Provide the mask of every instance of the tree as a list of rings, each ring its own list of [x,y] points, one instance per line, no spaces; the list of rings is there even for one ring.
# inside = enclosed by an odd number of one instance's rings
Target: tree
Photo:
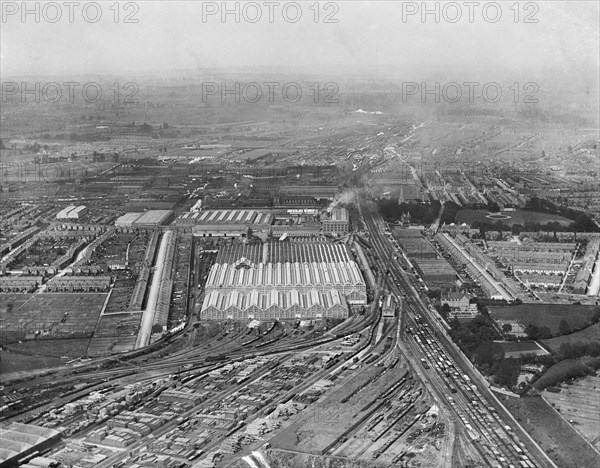
[[[441,306],[440,315],[445,319],[443,320],[447,320],[451,311],[449,304],[445,303]]]
[[[502,329],[504,333],[510,333],[512,330],[512,325],[509,323],[507,323],[502,325]]]
[[[525,328],[524,330],[530,340],[536,340],[539,338],[539,334],[540,330],[539,329],[536,325],[532,324],[528,324]]]
[[[549,327],[541,327],[540,326],[539,331],[538,339],[547,339],[552,338],[553,335]]]
[[[570,327],[567,321],[563,319],[560,323],[559,326],[559,331],[561,335],[565,335],[570,333],[571,331]]]
[[[515,359],[504,359],[500,364],[495,374],[495,380],[497,384],[511,388],[516,384],[520,370],[520,363]]]
[[[497,202],[492,202],[488,204],[488,208],[490,212],[495,213],[496,213],[500,212],[500,208]]]
[[[153,325],[151,330],[153,335],[154,334],[162,333],[163,329],[163,326],[157,323]]]
[[[511,226],[511,233],[514,235],[518,235],[522,232],[523,228],[523,226],[519,224],[515,224]]]

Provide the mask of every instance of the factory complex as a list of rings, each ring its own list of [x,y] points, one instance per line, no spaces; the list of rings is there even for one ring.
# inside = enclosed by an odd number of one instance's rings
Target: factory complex
[[[326,317],[345,318],[349,315],[348,306],[367,304],[366,286],[360,271],[346,246],[321,240],[311,241],[298,239],[285,242],[268,242],[260,244],[240,244],[221,249],[209,273],[206,286],[206,294],[202,308],[202,317],[208,319],[285,319]]]

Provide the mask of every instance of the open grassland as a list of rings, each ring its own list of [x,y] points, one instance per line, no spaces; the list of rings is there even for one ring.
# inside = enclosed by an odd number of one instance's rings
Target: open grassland
[[[524,210],[517,210],[513,212],[503,212],[502,215],[510,216],[510,219],[499,219],[487,218],[490,212],[486,210],[479,210],[467,209],[458,211],[456,218],[456,223],[464,223],[471,225],[476,222],[494,223],[498,221],[509,226],[516,224],[524,225],[527,223],[546,224],[550,222],[557,222],[566,226],[573,222],[569,219],[556,215]]]
[[[587,344],[596,342],[600,342],[600,323],[596,323],[582,330],[566,335],[556,337],[542,341],[544,345],[554,352],[558,352],[560,347],[563,343],[580,344]]]
[[[539,327],[548,327],[554,335],[558,333],[561,320],[566,320],[571,329],[578,329],[586,326],[590,324],[595,312],[598,308],[597,306],[571,305],[553,304],[522,304],[515,306],[490,306],[489,308],[491,317],[496,320],[511,320],[519,322],[525,326],[529,324],[533,324]]]

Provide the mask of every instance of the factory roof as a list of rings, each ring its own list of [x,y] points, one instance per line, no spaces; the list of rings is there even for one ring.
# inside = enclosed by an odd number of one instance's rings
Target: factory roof
[[[257,308],[264,311],[273,306],[286,310],[296,306],[302,309],[308,309],[317,306],[327,309],[336,306],[344,306],[344,301],[339,292],[335,290],[322,291],[312,290],[305,292],[299,292],[298,290],[284,291],[286,292],[273,290],[266,292],[260,292],[255,290],[248,292],[240,292],[236,290],[224,293],[217,291],[212,291],[206,295],[202,308],[203,311],[210,307],[214,307],[220,310],[225,311],[230,308],[235,308],[243,311],[252,308]]]
[[[365,284],[356,263],[352,261],[343,263],[260,263],[256,265],[241,264],[216,264],[211,268],[205,289],[222,288],[231,288],[291,286],[296,286],[343,285],[356,285]]]
[[[344,208],[334,208],[331,213],[331,220],[334,221],[343,221],[347,222],[349,218],[348,215],[348,211]]]
[[[162,223],[171,215],[172,211],[170,210],[151,210],[144,213],[138,218],[134,222],[134,224],[147,225],[153,225]]]
[[[295,240],[283,242],[277,241],[266,243],[236,244],[221,248],[216,260],[217,264],[227,263],[232,264],[242,258],[256,264],[261,262],[268,263],[294,263],[349,262],[352,258],[346,245],[320,241]]]
[[[131,225],[135,221],[142,216],[143,213],[131,212],[130,212],[121,216],[115,221],[115,225],[118,226],[127,225]]]

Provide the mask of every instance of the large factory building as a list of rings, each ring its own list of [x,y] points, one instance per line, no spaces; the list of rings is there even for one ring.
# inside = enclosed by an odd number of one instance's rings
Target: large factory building
[[[260,244],[240,244],[222,249],[208,276],[205,299],[202,308],[202,317],[209,320],[284,319],[330,317],[345,319],[348,315],[348,306],[365,304],[367,300],[365,283],[359,269],[345,245],[321,241],[291,240],[286,242],[275,242]]]

